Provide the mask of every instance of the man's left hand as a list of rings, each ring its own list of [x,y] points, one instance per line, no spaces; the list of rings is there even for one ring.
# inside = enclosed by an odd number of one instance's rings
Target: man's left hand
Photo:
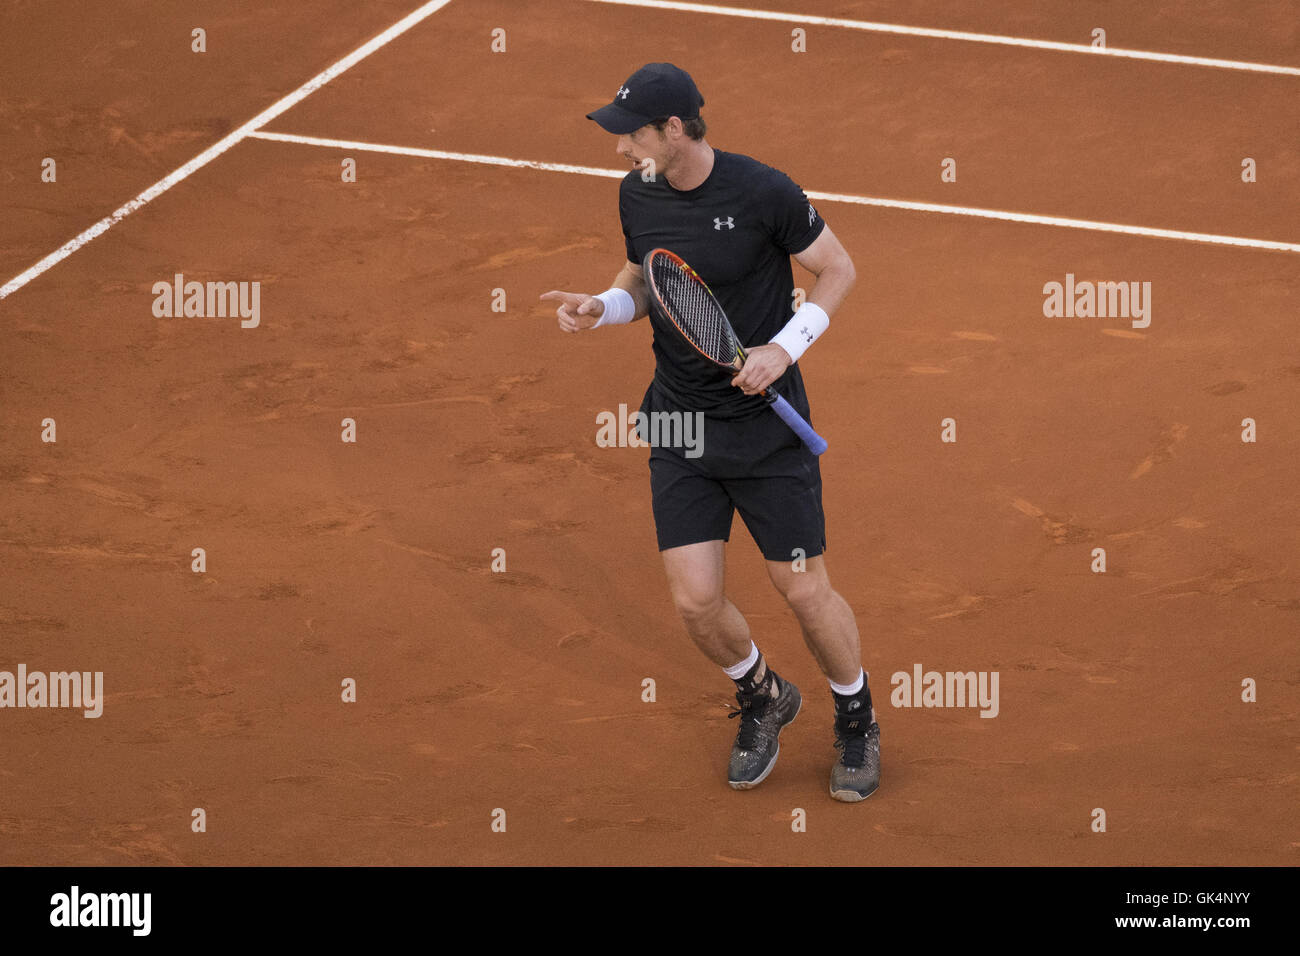
[[[792,363],[790,356],[779,344],[764,344],[747,351],[744,367],[732,380],[731,384],[740,387],[746,395],[758,395],[779,378]]]

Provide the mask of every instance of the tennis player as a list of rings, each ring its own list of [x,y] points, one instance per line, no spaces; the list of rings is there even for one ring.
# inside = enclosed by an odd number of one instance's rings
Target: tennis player
[[[596,296],[551,290],[541,298],[558,302],[559,327],[567,333],[623,324],[651,315],[656,370],[641,407],[642,412],[704,412],[703,453],[688,458],[680,448],[653,447],[649,459],[652,500],[658,541],[674,603],[697,647],[735,682],[740,725],[729,763],[728,780],[733,789],[753,789],[771,773],[779,752],[779,735],[801,710],[801,691],[769,667],[742,615],[724,590],[724,549],[737,510],[764,556],[770,579],[795,613],[807,644],[830,685],[835,707],[834,735],[840,754],[831,771],[830,793],[836,799],[855,803],[871,795],[879,784],[879,735],[852,610],[829,582],[824,560],[825,530],[819,461],[760,396],[770,384],[809,422],[809,405],[797,361],[822,334],[856,280],[851,258],[798,186],[784,174],[747,156],[716,150],[704,139],[703,99],[689,74],[670,63],[650,63],[626,79],[609,104],[587,116],[617,138],[616,151],[634,167],[620,183],[619,206],[628,259],[609,290]],[[640,262],[656,247],[669,248],[693,268],[717,296],[749,357],[734,378],[700,355],[651,305]],[[817,277],[805,302],[794,311],[791,256]]]

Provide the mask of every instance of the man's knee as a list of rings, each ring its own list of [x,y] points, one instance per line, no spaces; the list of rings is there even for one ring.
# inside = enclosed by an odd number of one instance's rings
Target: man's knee
[[[804,574],[795,574],[779,586],[789,606],[799,615],[816,613],[835,597],[835,593],[825,576],[815,576]]]
[[[709,589],[684,587],[673,591],[673,599],[679,614],[688,626],[704,624],[716,618],[723,609],[725,601],[723,594]]]

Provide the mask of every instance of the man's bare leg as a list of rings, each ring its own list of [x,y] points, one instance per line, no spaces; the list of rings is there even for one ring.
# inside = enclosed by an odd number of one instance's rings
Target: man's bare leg
[[[792,562],[768,561],[769,575],[799,620],[805,641],[830,683],[835,706],[835,725],[836,745],[842,752],[832,768],[829,792],[836,800],[858,802],[869,796],[878,788],[880,775],[879,730],[861,659],[860,637],[852,610],[830,584],[821,555],[804,560],[803,570],[796,570]]]
[[[731,667],[744,659],[750,652],[751,638],[747,622],[724,592],[725,566],[725,541],[715,540],[668,549],[662,552],[663,559],[672,598],[689,634],[696,645],[708,658],[720,667]]]
[[[861,670],[861,653],[859,633],[853,612],[847,603],[829,584],[823,555],[805,559],[805,570],[797,571],[789,561],[767,561],[770,579],[793,610],[800,624],[805,641],[825,676],[839,685],[849,685],[855,682]]]
[[[723,669],[736,684],[739,709],[730,716],[742,718],[728,768],[728,783],[735,789],[749,789],[761,783],[772,771],[779,753],[779,733],[798,713],[802,703],[798,688],[770,670],[752,640],[744,617],[724,593],[725,543],[717,540],[669,549],[662,552],[672,597],[691,637],[702,652]]]

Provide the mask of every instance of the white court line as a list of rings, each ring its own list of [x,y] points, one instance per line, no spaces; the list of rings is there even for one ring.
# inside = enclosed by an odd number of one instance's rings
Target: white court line
[[[1103,222],[979,208],[815,191],[805,192],[811,200],[883,207],[923,212],[939,213],[1166,239],[1172,239],[1296,253],[1300,253],[1300,244]],[[494,156],[360,142],[301,135],[258,131],[248,135],[252,138],[296,144],[428,158],[622,179],[628,171],[567,164],[549,163]]]
[[[928,28],[717,5],[680,2],[673,0],[586,0],[592,2],[666,10],[835,27],[865,31],[1023,47],[1063,52],[1083,53],[1180,64],[1295,76],[1300,76],[1300,67],[1285,66],[1109,47],[1098,48],[1091,45],[1022,38],[1000,35]]]
[[[479,154],[475,154],[332,139],[292,134],[259,131],[251,134],[251,138],[332,148],[340,148],[400,155],[501,166],[527,168],[621,179],[628,172],[601,168],[568,164],[549,163]]]
[[[328,68],[183,165],[47,256],[0,288],[0,299],[7,297],[148,203],[204,166],[344,72],[445,6],[451,0],[431,0]]]

